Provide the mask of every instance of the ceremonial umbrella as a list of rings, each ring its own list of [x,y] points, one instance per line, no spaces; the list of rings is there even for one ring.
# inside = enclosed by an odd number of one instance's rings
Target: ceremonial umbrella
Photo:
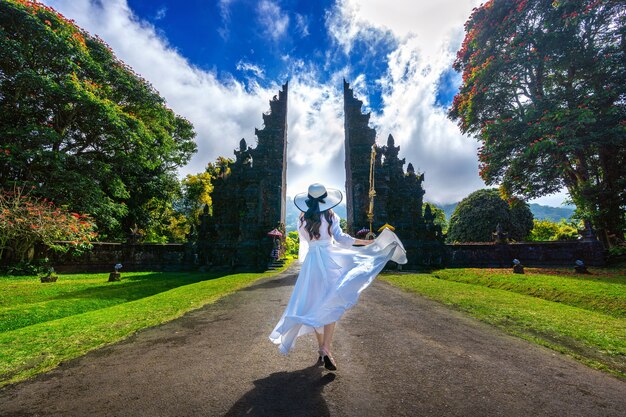
[[[276,229],[273,229],[273,230],[267,233],[267,235],[274,237],[281,237],[284,235],[281,232]]]
[[[367,228],[363,228],[356,232],[357,236],[364,235],[365,235],[371,231]]]

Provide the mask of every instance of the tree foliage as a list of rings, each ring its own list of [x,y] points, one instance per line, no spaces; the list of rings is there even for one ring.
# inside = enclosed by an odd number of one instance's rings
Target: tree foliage
[[[190,233],[195,225],[199,224],[201,215],[205,206],[209,206],[209,213],[212,209],[212,203],[211,194],[213,190],[213,185],[212,181],[214,178],[211,168],[212,164],[209,164],[204,172],[196,174],[188,174],[182,181],[182,196],[176,205],[178,214],[177,221],[178,235],[186,235]],[[180,240],[180,236],[177,236],[177,240]]]
[[[73,211],[91,214],[106,237],[123,236],[134,223],[143,228],[152,227],[154,209],[177,193],[179,185],[175,173],[176,168],[186,163],[196,149],[192,125],[166,107],[164,100],[153,87],[117,58],[103,41],[87,33],[49,7],[36,2],[21,0],[1,0],[0,5],[0,186],[10,188],[12,184],[36,185],[36,193],[68,206]]]
[[[626,3],[618,0],[522,0],[498,1],[490,0],[474,11],[466,24],[466,36],[453,67],[463,73],[463,81],[449,114],[453,120],[457,120],[462,131],[477,136],[482,143],[479,155],[481,176],[488,185],[500,183],[507,194],[533,198],[552,193],[566,186],[577,208],[610,238],[623,239],[624,214],[626,203],[626,172],[623,168],[626,161],[626,69]]]
[[[508,200],[510,219],[510,228],[508,231],[510,237],[517,241],[525,240],[528,236],[534,225],[533,221],[534,217],[527,203],[514,197]]]
[[[548,220],[536,220],[535,218],[533,228],[529,236],[529,241],[544,241],[567,240],[575,240],[579,238],[578,228],[581,228],[580,225],[574,222],[569,222],[563,219],[559,222],[555,222]]]
[[[299,237],[297,231],[290,231],[285,238],[285,256],[292,258],[297,258],[299,253]]]
[[[198,225],[205,206],[209,208],[209,213],[212,213],[212,195],[214,188],[214,181],[218,178],[223,178],[230,175],[230,166],[234,161],[231,159],[223,157],[218,157],[215,162],[208,163],[205,171],[195,174],[188,174],[181,182],[181,193],[174,201],[173,210],[170,214],[169,233],[172,241],[184,241],[189,234],[193,232],[194,228]]]
[[[510,204],[501,198],[497,190],[493,189],[482,189],[472,193],[458,204],[450,219],[447,238],[450,242],[491,242],[493,238],[492,234],[499,224],[512,240],[523,241],[528,235],[533,225],[532,219],[533,217],[527,204],[519,200],[512,200]]]
[[[443,234],[447,233],[448,228],[448,224],[444,210],[433,204],[424,202],[422,208],[422,214],[424,214],[426,207],[426,205],[430,205],[432,214],[434,215],[434,224],[440,226]]]

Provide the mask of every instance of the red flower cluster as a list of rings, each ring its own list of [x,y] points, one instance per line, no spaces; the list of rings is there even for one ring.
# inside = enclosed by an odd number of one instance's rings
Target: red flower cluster
[[[17,188],[11,191],[4,190],[0,191],[0,258],[4,249],[9,247],[17,258],[21,259],[28,250],[38,243],[43,244],[54,250],[66,251],[67,247],[59,243],[59,241],[71,241],[78,245],[89,245],[90,241],[96,237],[95,225],[89,216],[76,213],[71,213],[55,206],[53,202],[45,199],[39,199],[28,194],[24,188]]]

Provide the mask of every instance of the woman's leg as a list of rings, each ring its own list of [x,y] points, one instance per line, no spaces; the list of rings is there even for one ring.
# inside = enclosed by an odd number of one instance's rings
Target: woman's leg
[[[336,322],[334,322],[324,326],[323,342],[322,343],[321,348],[324,350],[328,353],[330,353],[333,337]]]
[[[319,349],[321,350],[323,346],[324,336],[324,334],[317,331],[317,329],[315,329],[315,333],[318,343]]]
[[[323,342],[322,347],[320,353],[323,357],[324,365],[325,368],[333,371],[337,369],[336,364],[330,352],[331,349],[333,336],[336,323],[337,322],[333,322],[324,326]]]

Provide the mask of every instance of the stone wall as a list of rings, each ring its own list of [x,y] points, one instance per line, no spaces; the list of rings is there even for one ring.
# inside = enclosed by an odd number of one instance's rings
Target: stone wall
[[[139,271],[166,271],[189,270],[197,267],[194,263],[194,256],[190,246],[182,244],[144,244],[110,243],[97,242],[93,244],[93,249],[79,256],[74,256],[66,254],[50,253],[40,253],[37,258],[46,257],[50,258],[50,265],[54,267],[57,272],[63,273],[86,272],[112,272],[115,264],[120,263],[124,266],[120,272]]]
[[[518,259],[525,267],[574,267],[576,260],[581,260],[588,266],[602,267],[606,265],[606,252],[599,241],[570,241],[536,242],[501,244],[490,243],[462,244],[446,244],[436,241],[423,241],[415,239],[405,239],[403,243],[407,252],[408,263],[401,268],[405,270],[426,270],[444,268],[511,268],[513,259]],[[390,265],[390,269],[395,269],[395,265]]]
[[[533,267],[560,266],[573,267],[576,260],[580,259],[588,266],[602,266],[606,265],[605,256],[605,251],[600,241],[557,241],[555,242],[543,242],[500,244],[454,244],[446,245],[446,253],[444,265],[448,267],[511,267],[513,259],[518,259],[524,266]]]
[[[511,268],[513,259],[519,259],[525,267],[573,267],[576,260],[581,259],[589,266],[605,266],[605,252],[600,241],[568,241],[498,244],[446,244],[436,241],[423,241],[407,239],[403,241],[407,252],[408,264],[403,266],[404,270],[471,267],[478,268]],[[78,257],[62,254],[40,254],[36,257],[48,256],[56,271],[61,273],[82,272],[111,272],[115,263],[123,263],[123,271],[165,271],[192,270],[198,268],[191,246],[182,244],[140,244],[94,243],[93,250]]]

